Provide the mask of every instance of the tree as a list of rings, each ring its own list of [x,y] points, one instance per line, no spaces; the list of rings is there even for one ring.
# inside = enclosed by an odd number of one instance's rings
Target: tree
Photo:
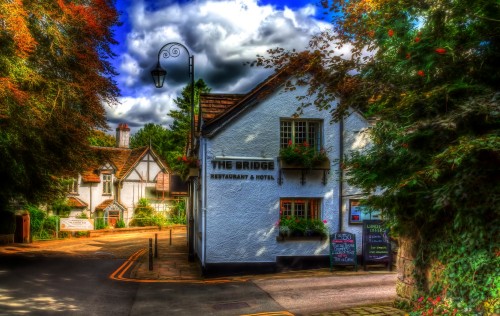
[[[191,86],[189,83],[183,90],[180,97],[179,97],[174,101],[178,108],[178,110],[171,110],[168,115],[173,118],[173,122],[170,126],[169,135],[169,150],[167,160],[172,169],[181,174],[185,174],[187,170],[185,163],[186,150],[191,128]],[[197,116],[199,112],[199,106],[200,94],[205,93],[209,93],[210,89],[202,79],[199,79],[195,82],[194,93],[195,116]]]
[[[147,124],[135,134],[131,138],[131,148],[151,145],[167,162],[172,170],[182,175],[187,172],[185,161],[187,159],[186,154],[187,141],[188,141],[191,125],[191,87],[189,83],[182,91],[181,96],[174,100],[175,104],[177,105],[177,109],[170,111],[168,115],[173,119],[173,123],[169,127],[169,129],[164,128],[160,125],[152,124]],[[195,83],[195,116],[199,111],[198,105],[200,93],[208,93],[210,90],[202,79],[198,79]]]
[[[447,297],[446,303],[466,314],[499,311],[498,295],[500,266],[500,218],[498,214],[499,193],[500,137],[499,133],[500,95],[498,88],[500,69],[497,62],[500,56],[500,4],[495,1],[435,1],[356,0],[352,1],[321,1],[334,17],[331,30],[312,38],[309,49],[302,52],[273,49],[268,57],[258,56],[255,64],[293,73],[298,80],[287,82],[286,89],[294,89],[298,85],[309,85],[307,95],[299,98],[301,108],[312,105],[331,111],[333,119],[340,120],[352,107],[377,120],[371,131],[372,146],[363,152],[356,152],[344,162],[349,181],[369,194],[379,189],[383,194],[370,196],[364,203],[372,208],[382,210],[394,233],[413,242],[416,255],[416,277],[421,294]],[[430,279],[426,271],[437,272],[440,278]],[[333,100],[340,102],[338,108],[329,108]],[[314,96],[314,101],[308,104],[306,96]]]
[[[91,146],[106,147],[115,147],[116,145],[116,138],[113,136],[105,133],[105,132],[98,130],[92,130],[89,139],[89,143]]]
[[[151,145],[154,150],[162,157],[165,159],[167,157],[168,149],[168,130],[160,125],[152,123],[148,123],[134,134],[132,136],[130,140],[130,144],[131,148],[136,148]]]
[[[88,139],[92,130],[107,127],[103,104],[116,102],[118,90],[112,78],[115,73],[109,61],[113,54],[109,46],[114,43],[112,27],[118,24],[118,15],[111,0],[67,1],[26,1],[14,0],[0,2],[0,154],[2,158],[0,164],[0,209],[4,209],[10,199],[25,200],[35,203],[53,198],[60,188],[55,180],[62,175],[80,171],[90,154]]]

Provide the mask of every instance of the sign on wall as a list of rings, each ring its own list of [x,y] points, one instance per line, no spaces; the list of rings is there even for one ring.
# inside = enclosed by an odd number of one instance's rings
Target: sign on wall
[[[224,159],[218,158],[211,161],[213,172],[208,175],[211,180],[257,180],[255,181],[264,180],[275,180],[274,175],[269,173],[275,170],[274,160],[270,159],[255,159],[257,158],[249,159]]]
[[[355,199],[351,199],[349,202],[349,224],[362,224],[366,220],[381,220],[381,215],[380,211],[368,210],[365,206],[361,205],[360,200]]]
[[[93,230],[94,226],[93,219],[89,219],[69,218],[60,218],[60,231],[82,231]]]
[[[344,232],[338,232],[330,235],[330,269],[332,270],[334,265],[354,265],[356,272],[357,270],[357,261],[356,242],[356,238],[355,234]]]
[[[363,262],[364,270],[366,270],[366,263],[383,263],[387,264],[389,270],[391,270],[392,264],[391,247],[388,229],[384,225],[382,221],[372,220],[365,220],[363,223]]]

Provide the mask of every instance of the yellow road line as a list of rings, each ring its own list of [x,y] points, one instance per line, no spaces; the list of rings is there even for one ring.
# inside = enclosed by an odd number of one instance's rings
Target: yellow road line
[[[139,283],[178,283],[201,284],[218,284],[236,282],[246,282],[249,280],[245,278],[223,279],[197,280],[183,279],[137,279],[127,278],[123,275],[129,270],[139,257],[140,257],[148,250],[145,248],[139,250],[132,255],[119,267],[112,273],[109,276],[110,279],[118,281],[134,282]]]
[[[241,316],[293,316],[295,315],[287,311],[278,311],[276,312],[265,312],[252,314],[248,314],[240,315]]]
[[[123,274],[130,268],[137,258],[143,254],[146,250],[145,248],[141,249],[136,252],[128,259],[117,269],[109,276],[110,279],[114,279],[117,280],[123,277]],[[118,273],[120,273],[120,274],[117,278]]]

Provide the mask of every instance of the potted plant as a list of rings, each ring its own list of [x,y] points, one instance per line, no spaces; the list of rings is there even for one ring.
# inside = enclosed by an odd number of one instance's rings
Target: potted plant
[[[327,221],[318,219],[309,219],[301,218],[290,216],[284,216],[275,224],[279,229],[279,234],[282,239],[286,237],[311,237],[318,236],[323,238],[327,236],[328,230],[326,225]]]
[[[306,142],[300,144],[295,144],[290,140],[287,147],[281,149],[279,156],[282,161],[288,164],[301,166],[310,169],[316,165],[328,160],[327,152],[323,148],[319,151],[312,147]]]

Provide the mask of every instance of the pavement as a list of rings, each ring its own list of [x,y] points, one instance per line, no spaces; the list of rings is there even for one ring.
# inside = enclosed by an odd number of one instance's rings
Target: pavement
[[[269,274],[235,276],[216,278],[206,278],[202,276],[200,267],[197,262],[189,262],[187,250],[187,234],[185,226],[179,226],[172,228],[163,228],[162,230],[145,234],[136,234],[132,232],[89,238],[73,238],[69,240],[60,240],[37,242],[30,244],[14,244],[0,245],[0,254],[14,254],[52,256],[63,254],[81,257],[126,259],[124,263],[116,270],[110,274],[109,278],[118,281],[148,283],[198,283],[211,284],[235,282],[244,282],[254,280],[300,278],[338,275],[339,276],[359,275],[375,273],[387,273],[383,271],[368,271],[344,269],[332,272],[328,269],[322,269],[291,271]],[[385,303],[373,305],[362,306],[322,313],[314,314],[314,316],[358,316],[407,315],[404,311],[397,309],[390,305]],[[256,313],[251,316],[292,315],[290,312]],[[149,254],[149,238],[152,239],[153,260],[150,267]]]

